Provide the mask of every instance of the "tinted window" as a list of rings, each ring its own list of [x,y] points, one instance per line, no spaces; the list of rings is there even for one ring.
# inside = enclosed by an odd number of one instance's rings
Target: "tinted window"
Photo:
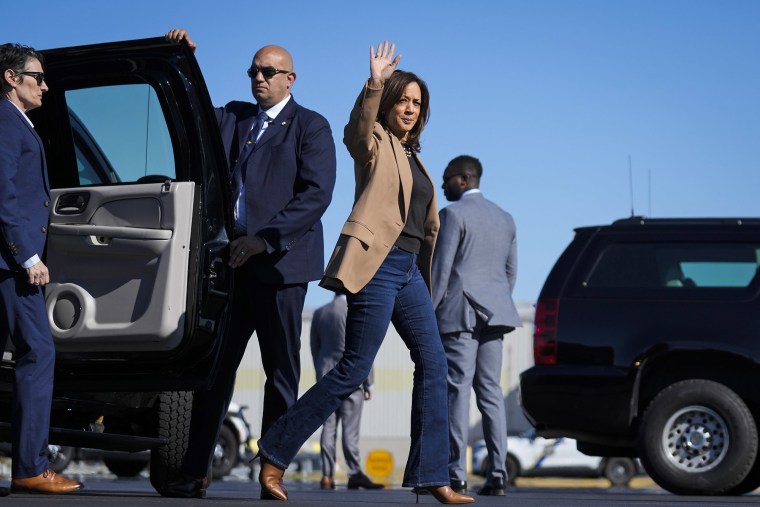
[[[155,91],[149,84],[127,84],[65,91],[75,147],[80,185],[103,184],[141,181],[152,175],[158,175],[162,178],[175,179],[175,166],[170,135]]]
[[[589,288],[659,289],[663,291],[691,288],[746,288],[752,283],[760,265],[760,244],[686,243],[617,243],[606,246],[583,284]]]

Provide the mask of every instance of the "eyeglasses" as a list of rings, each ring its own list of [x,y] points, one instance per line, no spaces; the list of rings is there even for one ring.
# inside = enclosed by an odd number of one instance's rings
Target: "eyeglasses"
[[[251,66],[247,71],[247,73],[250,78],[255,78],[260,71],[266,80],[271,79],[276,75],[281,73],[286,74],[290,73],[290,71],[286,70],[277,69],[271,66],[263,67],[259,67]]]
[[[45,75],[44,72],[23,71],[18,73],[19,74],[33,77],[36,81],[38,86],[40,86],[45,79]]]

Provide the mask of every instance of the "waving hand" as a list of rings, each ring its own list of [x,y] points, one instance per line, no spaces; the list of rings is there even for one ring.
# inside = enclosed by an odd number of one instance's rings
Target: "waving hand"
[[[389,44],[387,40],[383,43],[379,44],[376,52],[373,46],[370,46],[370,83],[373,88],[381,88],[384,83],[394,72],[401,58],[400,54],[394,58],[395,44]]]

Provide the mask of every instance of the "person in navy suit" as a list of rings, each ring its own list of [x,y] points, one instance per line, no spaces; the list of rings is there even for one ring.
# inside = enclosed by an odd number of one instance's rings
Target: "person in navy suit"
[[[230,264],[235,270],[230,327],[214,383],[207,391],[195,393],[189,444],[182,468],[182,476],[161,491],[166,496],[203,497],[208,483],[207,474],[220,427],[232,396],[236,371],[252,333],[257,333],[266,378],[261,429],[262,434],[296,401],[300,376],[300,340],[303,309],[308,282],[321,278],[324,268],[324,253],[321,217],[330,203],[336,175],[336,156],[332,132],[324,116],[298,105],[290,92],[296,78],[291,54],[280,46],[268,45],[257,51],[247,72],[256,103],[234,101],[216,110],[224,147],[228,156],[235,220],[234,238],[230,244]],[[192,49],[196,47],[185,30],[175,29],[167,32],[166,39],[175,42],[185,41]]]
[[[42,96],[48,89],[44,79],[42,55],[32,48],[8,42],[0,46],[0,70],[2,74],[0,106],[0,352],[4,351],[8,337],[15,347],[15,392],[11,417],[13,443],[11,492],[65,493],[81,489],[81,483],[58,476],[49,469],[47,449],[54,375],[55,350],[46,312],[43,288],[51,279],[43,260],[49,215],[50,195],[43,144],[25,113],[42,105]]]

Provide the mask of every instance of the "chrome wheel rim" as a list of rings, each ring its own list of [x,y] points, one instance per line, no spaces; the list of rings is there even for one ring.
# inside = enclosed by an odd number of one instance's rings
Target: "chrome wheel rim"
[[[725,457],[728,451],[730,442],[728,426],[723,418],[716,412],[706,407],[694,405],[682,408],[672,415],[665,425],[661,442],[663,450],[671,463],[681,470],[692,473],[701,473],[716,467]]]

